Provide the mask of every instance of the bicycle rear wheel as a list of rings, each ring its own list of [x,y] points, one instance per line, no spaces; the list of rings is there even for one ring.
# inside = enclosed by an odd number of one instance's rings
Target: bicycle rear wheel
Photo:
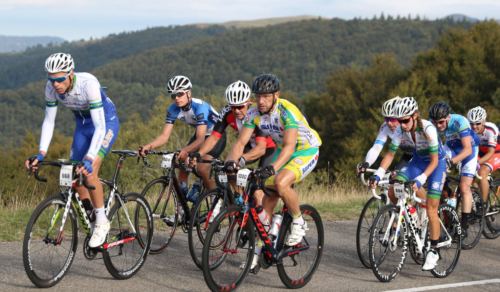
[[[474,188],[471,189],[472,199],[472,203],[471,216],[469,220],[469,225],[467,232],[469,236],[462,241],[462,248],[466,250],[471,249],[477,244],[481,237],[485,224],[483,207],[483,200],[481,194]],[[456,213],[457,211],[459,218],[462,218],[462,207],[463,203],[460,197],[457,201]],[[463,200],[463,196],[462,194],[460,196]]]
[[[204,192],[198,199],[198,200],[191,210],[192,214],[188,231],[188,239],[190,255],[198,268],[202,269],[202,253],[206,235],[209,225],[209,213],[212,220],[218,215],[213,212],[218,202],[221,206],[223,203],[223,192],[218,188]],[[223,209],[222,205],[220,209]]]
[[[60,194],[45,199],[34,211],[29,221],[27,226],[23,243],[23,261],[25,270],[32,283],[41,288],[47,288],[56,285],[65,275],[73,261],[77,247],[78,239],[78,229],[74,207],[70,203],[69,212],[62,233],[61,228],[63,218],[66,211],[67,202],[65,197]]]
[[[204,278],[209,288],[213,291],[231,291],[237,289],[243,282],[249,271],[254,256],[255,238],[254,225],[249,217],[246,225],[241,229],[241,225],[243,218],[243,213],[240,206],[232,206],[223,210],[210,225],[207,233],[202,255],[202,267]],[[219,246],[216,248],[211,248],[214,246]]]
[[[404,217],[402,219],[399,233],[399,237],[394,244],[394,239],[396,235],[395,225],[399,218],[400,207],[395,205],[390,204],[381,209],[375,219],[371,230],[369,246],[370,265],[375,276],[382,282],[389,282],[395,279],[400,273],[404,265],[408,246],[407,230],[406,221]]]
[[[297,253],[282,259],[282,263],[277,265],[278,274],[283,284],[288,288],[293,289],[302,288],[310,281],[319,265],[321,260],[323,250],[324,238],[324,233],[323,224],[320,216],[316,209],[309,205],[301,205],[300,210],[309,230],[307,231],[306,235],[298,245],[291,247],[285,245],[286,240],[290,232],[292,220],[288,220],[281,228],[277,246],[286,252],[300,249],[306,247],[310,247]]]
[[[373,197],[368,200],[363,209],[360,215],[358,222],[356,236],[356,241],[357,253],[360,260],[363,265],[367,268],[371,268],[370,264],[369,255],[369,241],[371,229],[373,221],[379,210],[385,206],[385,196],[383,196],[381,201]]]
[[[160,253],[167,248],[175,234],[178,220],[177,215],[175,218],[173,226],[167,225],[167,218],[172,215],[176,215],[176,208],[178,201],[177,195],[173,189],[170,193],[168,193],[169,187],[169,182],[164,178],[159,177],[153,180],[146,185],[141,194],[147,201],[152,208],[151,210],[153,215],[154,233],[151,242],[150,254],[156,254]]]
[[[492,190],[498,190],[498,187],[492,189],[488,195],[488,199],[486,203],[486,210],[482,210],[485,214],[485,226],[483,230],[484,236],[489,239],[497,239],[500,235],[500,199],[495,191]]]
[[[111,226],[106,243],[104,245],[103,259],[106,267],[110,274],[117,279],[127,279],[133,276],[143,265],[149,252],[153,230],[153,224],[149,205],[139,193],[130,193],[122,196],[123,206],[118,198],[108,215]]]
[[[447,204],[443,204],[438,207],[438,213],[440,221],[440,236],[438,242],[438,248],[439,260],[436,267],[431,272],[435,277],[442,278],[446,277],[452,273],[455,268],[459,258],[462,244],[461,241],[461,228],[459,216],[454,208]],[[426,246],[430,246],[429,232],[426,237]],[[425,251],[425,256],[428,254]]]

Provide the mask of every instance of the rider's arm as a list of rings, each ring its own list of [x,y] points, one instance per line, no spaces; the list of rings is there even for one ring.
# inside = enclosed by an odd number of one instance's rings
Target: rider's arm
[[[428,177],[432,174],[438,165],[439,159],[439,154],[437,153],[430,153],[429,155],[431,160],[429,164],[422,174],[425,174],[427,178]]]
[[[374,161],[375,162],[384,146],[387,140],[388,135],[388,131],[390,131],[390,130],[386,124],[385,122],[381,127],[375,142],[371,149],[369,150],[366,156],[365,161],[369,163],[369,166],[373,165]]]
[[[172,123],[166,123],[163,129],[161,134],[152,142],[151,142],[144,146],[145,151],[146,150],[151,150],[160,147],[164,145],[168,142],[169,138],[170,135],[173,129],[174,124]]]
[[[251,137],[253,133],[254,129],[255,125],[253,125],[254,127],[248,127],[245,123],[245,125],[242,129],[237,140],[233,146],[227,160],[238,161],[239,159],[242,155],[246,144],[247,144]]]
[[[93,123],[95,130],[92,139],[91,143],[86,156],[93,161],[98,154],[104,140],[106,133],[106,127],[105,116],[103,106],[101,101],[96,103],[90,103],[90,112]]]
[[[255,133],[255,147],[252,148],[249,152],[242,155],[242,156],[245,160],[246,161],[250,161],[258,159],[262,157],[266,153],[267,143],[269,137],[259,128],[256,128]]]
[[[51,141],[53,134],[55,124],[55,120],[57,112],[57,102],[47,102],[46,109],[46,113],[44,121],[42,126],[40,144],[39,151],[45,156]]]
[[[394,133],[389,150],[384,157],[378,169],[375,173],[374,175],[380,177],[378,178],[382,178],[387,170],[391,164],[398,149],[401,143],[402,139],[402,131],[401,126],[398,126]]]
[[[196,129],[196,140],[192,143],[189,145],[183,148],[182,151],[189,153],[194,152],[200,148],[203,143],[204,143],[207,129],[207,125],[198,125]]]
[[[483,157],[478,160],[478,163],[481,165],[485,163],[491,159],[494,156],[495,152],[495,148],[488,147],[488,151]]]
[[[224,107],[214,127],[210,136],[206,139],[201,148],[198,152],[199,152],[200,156],[203,156],[212,150],[214,146],[215,146],[222,136],[228,125],[229,125],[226,118],[231,113],[231,109],[229,108]]]
[[[213,131],[211,135],[206,139],[201,148],[198,152],[199,152],[200,156],[201,157],[210,152],[220,139],[220,137],[213,134],[215,133]]]
[[[284,130],[283,144],[283,148],[282,150],[276,159],[271,165],[273,165],[274,169],[277,170],[281,169],[289,160],[295,151],[295,148],[297,144],[298,130],[298,128],[290,128]]]
[[[457,163],[461,161],[471,155],[472,152],[471,137],[470,135],[468,136],[461,137],[461,142],[463,147],[462,151],[452,158],[453,163]]]

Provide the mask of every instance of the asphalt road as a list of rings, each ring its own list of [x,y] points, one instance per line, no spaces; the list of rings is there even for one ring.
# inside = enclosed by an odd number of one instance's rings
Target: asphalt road
[[[430,272],[423,272],[408,255],[401,275],[390,283],[382,283],[378,281],[371,270],[364,268],[357,256],[355,242],[356,222],[325,222],[325,245],[322,261],[315,276],[307,286],[301,290],[308,291],[384,291],[485,280],[492,280],[497,282],[484,284],[441,289],[441,291],[500,291],[500,239],[490,240],[483,237],[474,249],[462,252],[456,269],[449,277],[442,279],[434,278]],[[170,247],[161,254],[148,257],[146,262],[138,274],[128,280],[118,281],[108,274],[102,260],[87,261],[83,256],[81,243],[78,247],[78,253],[69,271],[63,280],[50,290],[57,291],[163,291],[208,291],[201,271],[192,263],[187,244],[187,236],[179,229]],[[22,243],[15,242],[11,243],[0,243],[0,291],[21,291],[36,288],[26,276],[22,261]],[[258,275],[249,275],[239,291],[282,291],[286,288],[280,281],[276,269],[273,267],[267,270],[261,270]]]

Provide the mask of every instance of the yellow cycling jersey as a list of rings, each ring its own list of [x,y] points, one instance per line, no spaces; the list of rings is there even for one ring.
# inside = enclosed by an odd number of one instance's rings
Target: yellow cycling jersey
[[[309,126],[308,122],[295,105],[284,99],[277,98],[275,109],[267,115],[260,115],[257,104],[255,104],[250,107],[244,120],[244,127],[255,129],[256,125],[270,137],[272,138],[279,148],[283,148],[283,139],[284,131],[288,129],[298,129],[297,143],[295,149],[298,151],[313,148],[319,148],[322,142],[317,132]]]

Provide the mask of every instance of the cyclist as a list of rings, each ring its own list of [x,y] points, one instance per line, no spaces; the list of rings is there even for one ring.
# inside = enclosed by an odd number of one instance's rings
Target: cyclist
[[[406,182],[410,180],[414,180],[413,190],[417,192],[417,196],[421,198],[425,196],[425,189],[422,187],[428,179],[428,189],[426,202],[430,233],[431,247],[424,263],[422,270],[426,271],[431,270],[436,266],[439,258],[437,251],[437,246],[440,233],[440,225],[437,210],[439,205],[442,188],[446,174],[446,167],[445,152],[437,133],[437,131],[433,124],[426,120],[421,119],[418,110],[418,105],[413,97],[405,97],[398,101],[394,106],[394,114],[400,124],[394,134],[391,144],[390,150],[383,159],[379,168],[371,179],[372,183],[372,188],[375,188],[378,182],[392,162],[397,150],[404,140],[406,144],[413,148],[414,155],[411,161],[396,175],[395,179]],[[394,194],[394,187],[392,184],[388,192],[392,202],[396,202]]]
[[[115,106],[102,90],[96,77],[88,73],[77,73],[73,71],[75,67],[71,55],[63,53],[57,53],[48,57],[45,63],[48,81],[45,88],[46,104],[46,113],[42,127],[39,151],[37,155],[29,158],[25,164],[28,169],[30,162],[34,165],[44,160],[53,134],[58,103],[61,103],[73,111],[76,121],[76,128],[70,153],[70,162],[82,162],[77,170],[77,174],[83,173],[86,177],[88,183],[94,186],[95,190],[88,190],[82,185],[77,184],[76,189],[82,200],[90,198],[95,210],[96,219],[92,236],[89,242],[89,246],[94,248],[103,244],[111,226],[104,211],[103,189],[98,177],[98,173],[103,160],[111,148],[119,133],[119,121],[115,111]]]
[[[432,105],[429,109],[429,115],[431,121],[446,140],[445,148],[447,156],[447,168],[449,169],[456,163],[462,161],[461,172],[460,190],[463,196],[462,201],[462,219],[461,223],[462,231],[462,237],[466,239],[469,219],[471,219],[472,197],[470,188],[474,178],[477,166],[477,160],[479,140],[475,132],[471,130],[470,126],[466,118],[457,114],[450,114],[451,110],[450,106],[446,102],[442,101]]]
[[[314,169],[317,164],[321,140],[316,131],[312,129],[297,107],[288,101],[280,98],[280,84],[278,78],[270,74],[263,74],[254,79],[251,92],[255,94],[256,104],[250,107],[244,121],[244,127],[232,149],[227,163],[228,169],[237,168],[235,161],[239,161],[243,153],[245,146],[251,138],[257,127],[273,139],[278,148],[271,164],[263,168],[263,177],[268,177],[265,184],[276,191],[287,205],[293,218],[293,222],[290,234],[286,242],[287,246],[294,246],[300,243],[308,228],[301,215],[297,193],[291,188],[292,184],[299,182]],[[263,198],[264,217],[268,214],[271,223],[274,208],[278,202],[279,198],[274,192],[271,197]],[[250,269],[255,269],[263,245],[262,241],[258,240],[255,251],[256,255]]]
[[[387,141],[388,136],[392,140],[395,131],[399,124],[393,113],[393,109],[394,105],[402,97],[397,96],[393,98],[386,101],[382,106],[382,115],[384,116],[385,120],[380,129],[379,133],[373,146],[368,152],[366,156],[365,162],[357,165],[356,170],[356,174],[358,175],[363,172],[375,162],[384,146]],[[406,145],[401,145],[400,148],[405,152],[398,163],[394,169],[398,171],[410,161],[413,155],[413,151],[411,147],[407,147]]]
[[[237,81],[228,86],[225,92],[225,97],[227,104],[222,110],[219,119],[215,125],[210,137],[205,142],[199,151],[189,154],[193,159],[191,166],[196,165],[196,159],[210,152],[222,136],[228,126],[230,126],[240,133],[243,128],[243,121],[248,111],[249,107],[253,104],[250,99],[251,92],[250,88],[245,82]],[[264,167],[271,164],[273,158],[276,152],[276,145],[272,139],[261,130],[256,128],[249,141],[245,146],[243,153],[238,162],[238,166],[242,167],[247,164],[254,164],[260,157],[259,167]],[[216,207],[210,219],[217,217],[219,209]],[[262,197],[256,198],[259,205],[262,205]],[[255,107],[254,111],[259,111]]]
[[[172,132],[175,120],[178,119],[196,128],[195,133],[186,146],[181,149],[177,157],[180,161],[185,161],[189,154],[198,150],[210,135],[219,117],[218,113],[208,104],[202,100],[191,97],[191,92],[192,84],[187,77],[180,75],[169,80],[167,84],[167,88],[174,103],[169,107],[166,118],[166,123],[161,134],[153,141],[143,146],[138,155],[145,157],[144,151],[161,147],[167,143]],[[201,158],[209,160],[214,157],[218,158],[223,151],[226,145],[226,135],[224,131],[220,139],[212,149]],[[216,188],[213,180],[209,180],[210,170],[210,164],[201,164],[198,168],[199,173],[202,175],[203,181],[208,190]],[[187,186],[189,172],[181,169],[178,176],[179,181],[184,182]],[[175,218],[175,214],[167,217],[167,224],[172,224]],[[184,211],[180,204],[179,213],[182,223],[184,219]]]
[[[480,141],[479,148],[479,158],[478,163],[480,166],[478,171],[479,175],[485,178],[500,167],[500,145],[497,140],[498,139],[499,131],[496,125],[486,120],[487,116],[486,110],[479,106],[477,106],[468,112],[467,118],[472,128],[477,135]],[[486,202],[489,188],[489,184],[488,180],[484,179],[480,181],[480,191],[483,196],[483,201]]]

